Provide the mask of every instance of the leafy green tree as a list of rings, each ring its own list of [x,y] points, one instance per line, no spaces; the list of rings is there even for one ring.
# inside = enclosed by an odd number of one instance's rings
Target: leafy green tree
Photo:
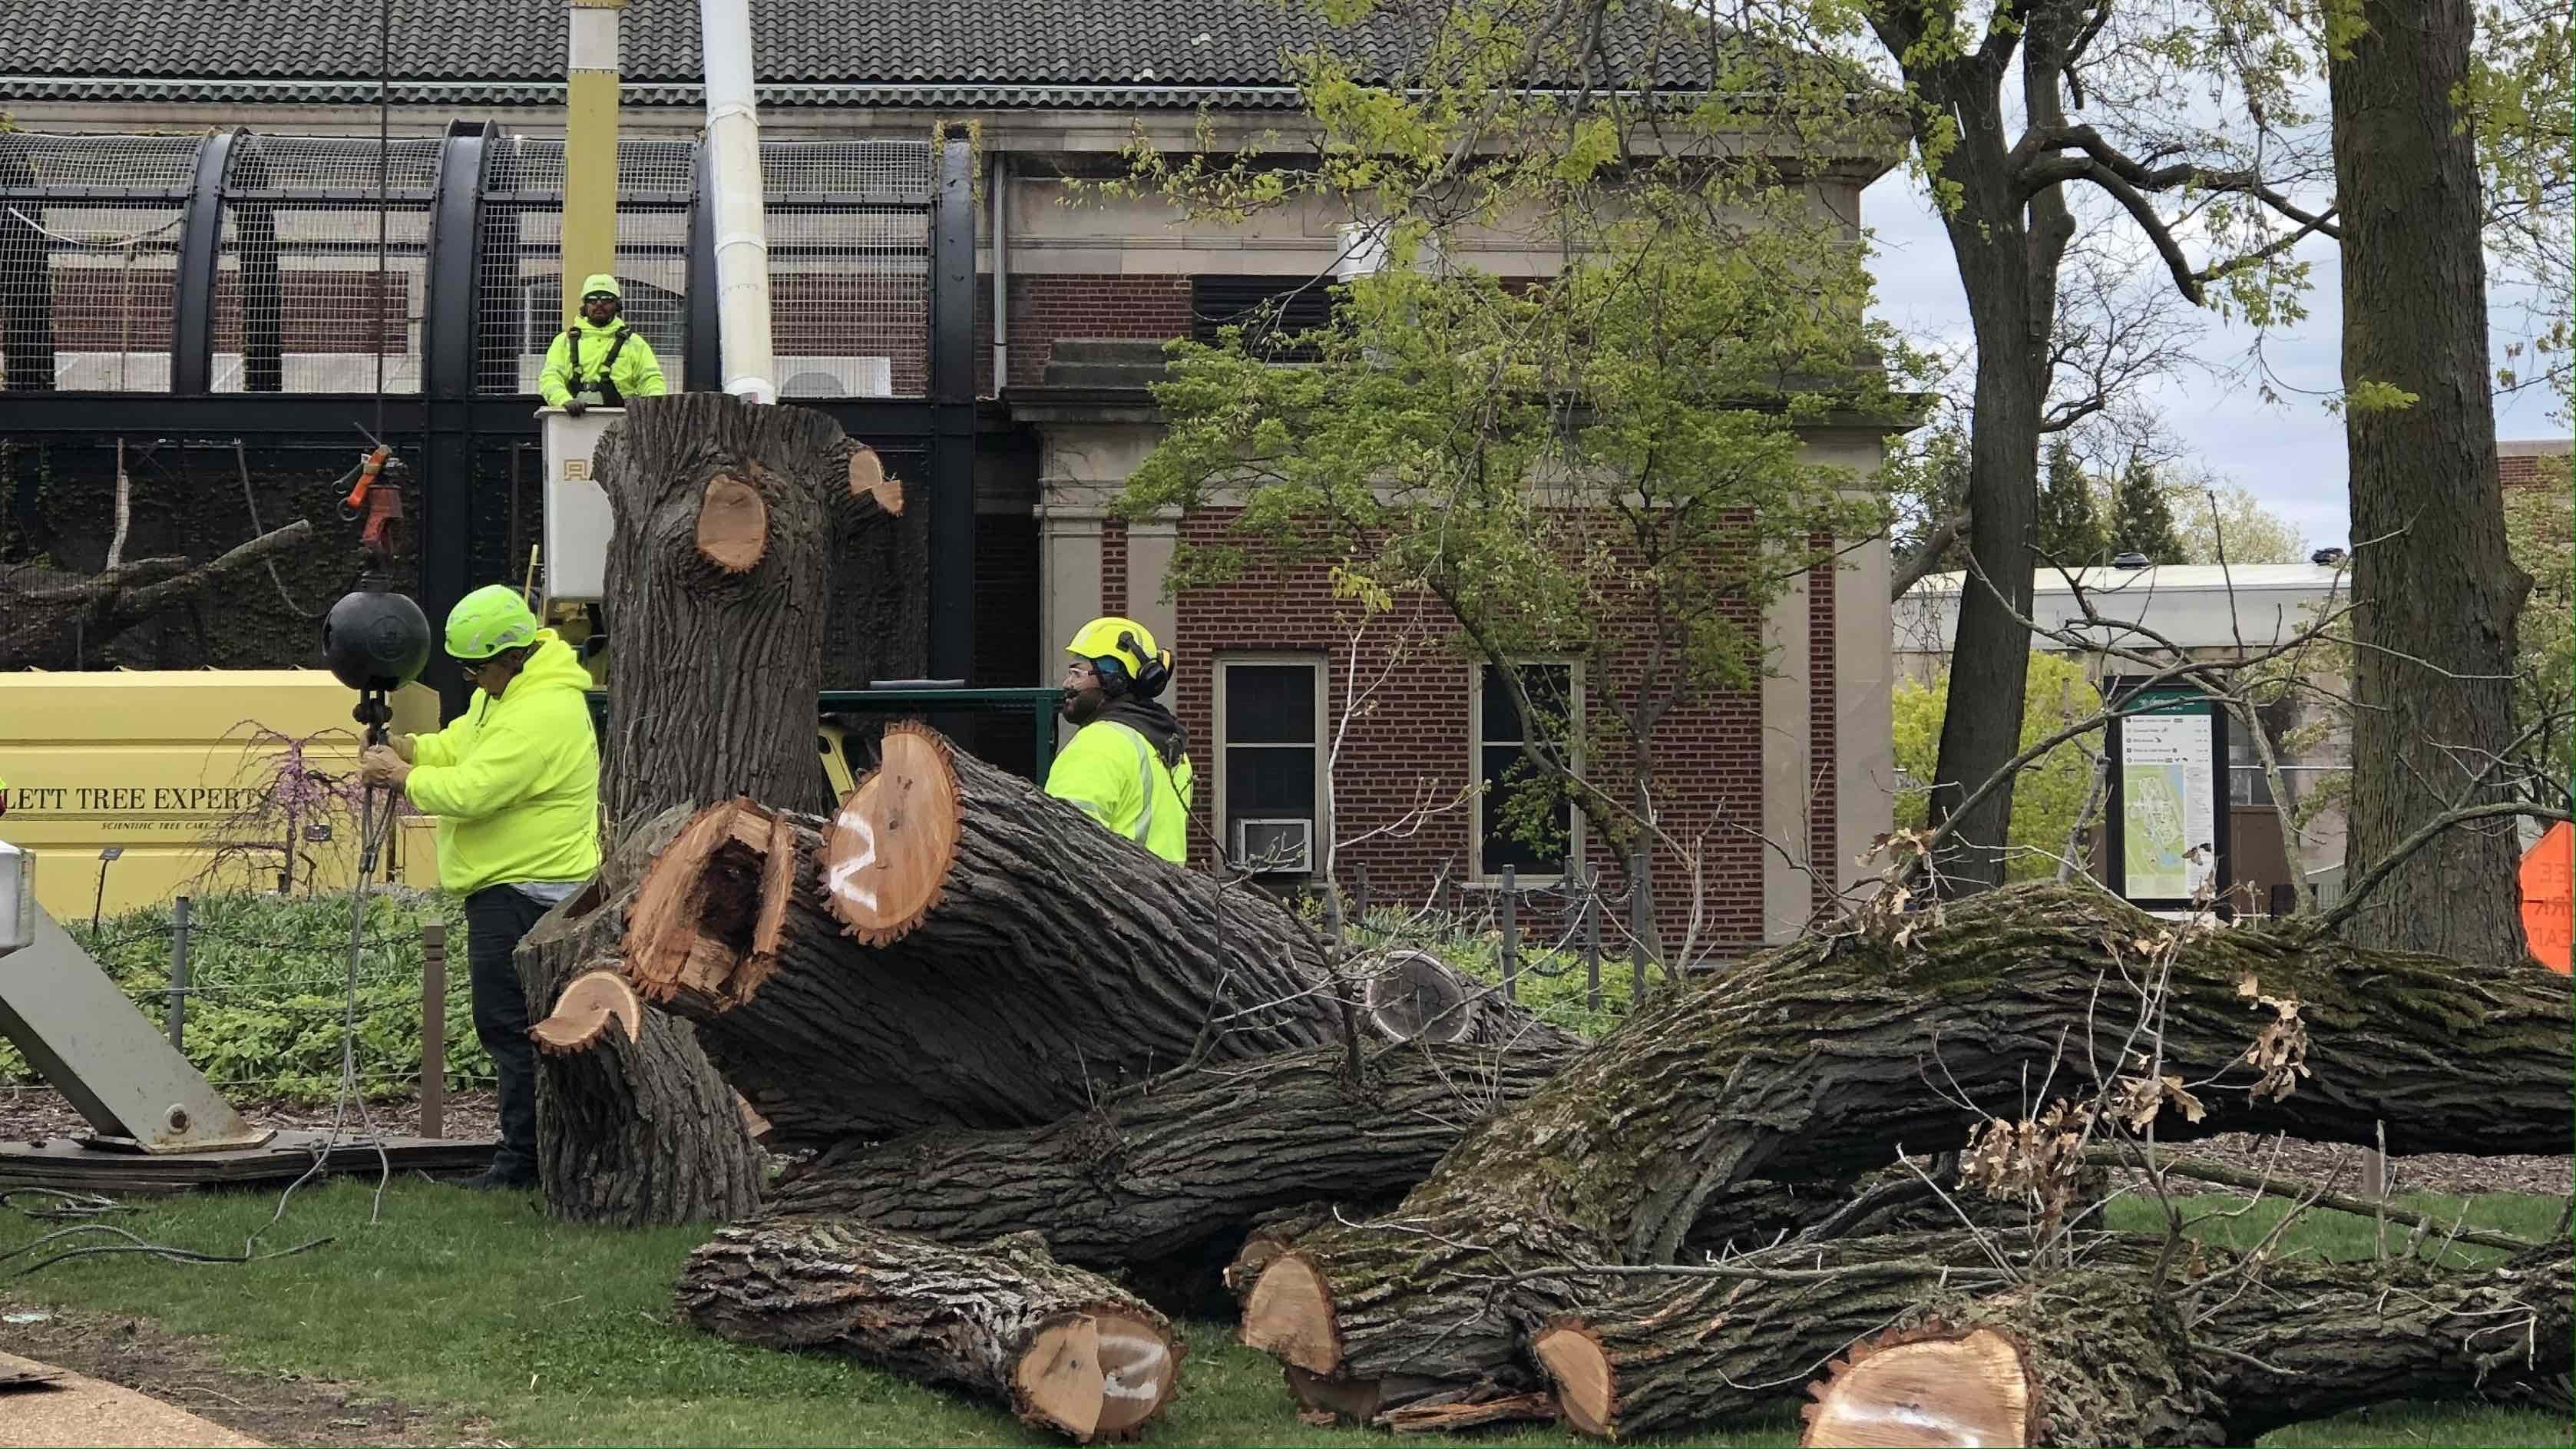
[[[2166,488],[2152,465],[2133,460],[2124,470],[2115,490],[2115,510],[2110,533],[2110,547],[2114,553],[2133,552],[2143,554],[2151,564],[2173,564],[2185,562],[2185,554],[2167,498]]]
[[[2030,764],[2017,778],[2008,844],[2007,878],[2019,880],[2056,877],[2079,818],[2091,802],[2097,815],[2101,806],[2094,795],[2102,737],[2098,730],[2061,745]],[[1896,762],[1908,785],[1897,800],[1897,825],[1919,829],[1925,822],[1929,788],[1937,777],[1937,743],[1951,693],[1950,675],[1946,671],[1930,684],[1904,683],[1895,690],[1893,717]],[[2034,652],[2028,662],[2026,693],[2029,702],[2016,752],[2101,711],[2100,697],[2081,662],[2056,653]]]
[[[2071,445],[2062,440],[2051,444],[2034,530],[2033,547],[2044,557],[2067,568],[2077,568],[2103,561],[2108,543],[2093,502],[2091,481]]]
[[[2174,485],[2167,490],[2167,504],[2181,548],[2183,562],[2198,564],[2283,564],[2307,562],[2309,549],[2296,526],[2269,509],[2243,485],[2212,480]]]

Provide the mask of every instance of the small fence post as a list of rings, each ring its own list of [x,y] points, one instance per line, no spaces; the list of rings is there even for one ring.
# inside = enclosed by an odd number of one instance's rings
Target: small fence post
[[[445,921],[433,920],[423,925],[422,939],[424,964],[421,1039],[421,1066],[418,1134],[425,1139],[439,1140],[443,1133],[444,1081],[444,1035],[446,994],[446,962]]]
[[[184,1031],[187,994],[190,988],[189,943],[191,919],[191,901],[189,895],[182,894],[175,897],[173,904],[173,934],[169,997],[166,1014],[166,1027],[168,1039],[173,1048],[184,1051]]]
[[[1364,921],[1368,906],[1368,884],[1364,866],[1354,865],[1352,871],[1354,883],[1351,912],[1354,919]]]
[[[1649,943],[1653,925],[1648,852],[1640,851],[1631,856],[1629,874],[1632,945],[1632,1010],[1644,1002],[1647,991],[1647,967],[1653,952]]]
[[[1517,955],[1518,940],[1517,921],[1517,888],[1515,867],[1506,864],[1502,876],[1499,918],[1502,986],[1506,1001],[1516,1001]]]
[[[1587,990],[1587,1009],[1596,1013],[1601,1010],[1600,945],[1600,915],[1595,878],[1580,859],[1569,857],[1565,863],[1565,877],[1579,891],[1578,904],[1583,935]]]

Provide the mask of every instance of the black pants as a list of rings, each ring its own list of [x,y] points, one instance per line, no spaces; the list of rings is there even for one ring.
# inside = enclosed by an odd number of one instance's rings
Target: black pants
[[[528,1035],[530,1022],[525,994],[512,957],[517,945],[550,907],[511,885],[490,885],[466,897],[472,1012],[477,1035],[496,1067],[501,1140],[492,1162],[495,1176],[534,1182],[537,1176],[534,1047]]]

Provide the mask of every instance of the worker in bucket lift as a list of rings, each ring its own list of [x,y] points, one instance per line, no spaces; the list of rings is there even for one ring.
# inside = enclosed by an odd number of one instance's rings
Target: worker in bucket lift
[[[1091,620],[1070,641],[1061,712],[1078,730],[1052,763],[1045,790],[1078,806],[1102,825],[1176,864],[1185,863],[1194,778],[1182,725],[1158,699],[1170,682],[1172,656],[1157,650],[1150,632],[1132,619],[1112,616]]]
[[[554,339],[539,377],[539,390],[545,402],[577,417],[589,406],[623,408],[627,398],[664,395],[668,388],[651,345],[621,319],[622,299],[616,278],[608,274],[593,274],[584,281],[580,318]]]
[[[392,736],[362,756],[361,780],[395,789],[420,811],[437,817],[437,855],[442,887],[465,896],[474,1026],[499,1078],[500,1143],[488,1173],[469,1184],[487,1189],[536,1185],[534,1062],[528,1009],[512,957],[518,942],[548,910],[580,889],[599,868],[599,758],[586,696],[592,680],[572,648],[539,622],[514,587],[493,584],[465,595],[447,617],[444,644],[480,695],[461,717],[436,733]]]

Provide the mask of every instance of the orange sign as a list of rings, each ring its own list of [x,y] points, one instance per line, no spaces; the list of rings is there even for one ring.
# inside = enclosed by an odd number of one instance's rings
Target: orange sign
[[[2564,975],[2571,972],[2571,907],[2576,904],[2576,832],[2564,821],[2554,825],[2526,855],[2519,870],[2522,915],[2531,954],[2543,964]]]

